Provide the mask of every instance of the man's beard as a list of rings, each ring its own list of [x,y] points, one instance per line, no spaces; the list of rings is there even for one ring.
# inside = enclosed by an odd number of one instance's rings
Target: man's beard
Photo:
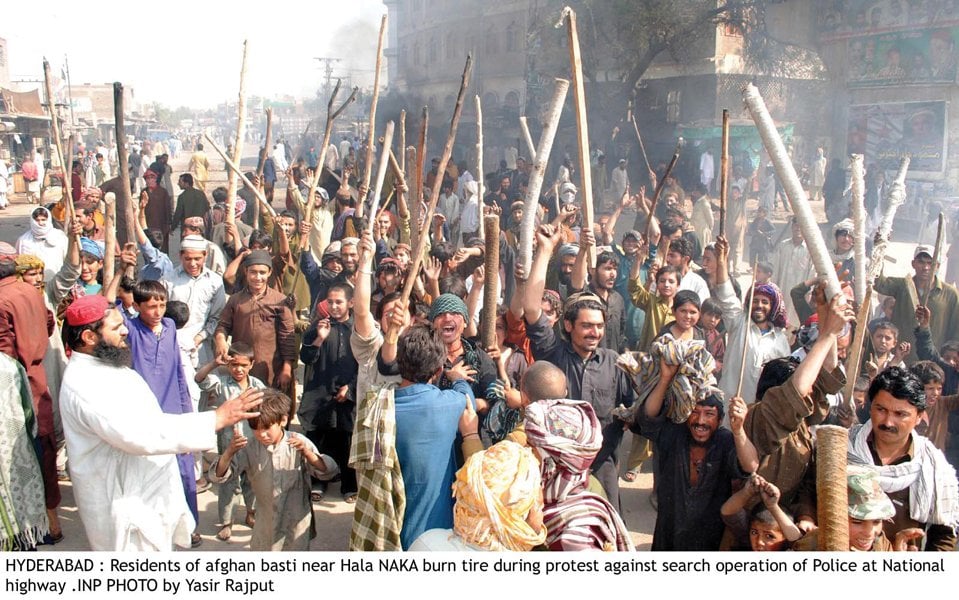
[[[132,363],[132,353],[129,347],[122,348],[117,346],[111,345],[100,339],[93,349],[93,355],[111,366],[118,367],[130,367]]]

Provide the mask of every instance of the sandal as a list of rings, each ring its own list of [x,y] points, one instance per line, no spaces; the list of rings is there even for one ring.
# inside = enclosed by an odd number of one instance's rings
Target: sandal
[[[191,548],[196,548],[202,545],[203,541],[199,533],[193,533],[191,536]]]
[[[349,493],[344,496],[344,501],[348,504],[355,504],[357,501],[357,493],[355,492],[351,492],[353,493]]]
[[[310,498],[311,502],[321,502],[326,494],[323,491],[315,490],[310,493]]]
[[[255,511],[252,510],[248,510],[245,519],[245,523],[248,527],[252,529],[255,524]]]
[[[629,482],[634,482],[637,478],[639,474],[639,468],[635,469],[631,469],[626,471],[622,477],[624,481]]]

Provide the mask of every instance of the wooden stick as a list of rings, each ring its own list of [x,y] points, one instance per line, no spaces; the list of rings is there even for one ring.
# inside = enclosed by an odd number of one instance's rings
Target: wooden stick
[[[657,182],[646,223],[645,232],[646,243],[651,243],[650,240],[652,224],[652,219],[654,218],[655,212],[657,206],[666,182],[678,161],[683,143],[683,139],[681,136],[678,141],[673,155],[661,180]]]
[[[728,109],[723,109],[722,116],[722,134],[721,157],[720,190],[719,226],[718,235],[725,237],[726,233],[727,198],[728,194],[728,175],[730,119],[730,113]]]
[[[412,263],[406,279],[400,300],[402,304],[406,304],[410,299],[413,287],[421,266],[426,242],[429,236],[429,231],[440,194],[440,185],[434,185],[431,191],[431,198],[424,221],[424,231],[420,234],[413,252]],[[472,65],[472,55],[468,54],[465,65],[448,135],[438,168],[438,177],[442,178],[450,159],[463,106],[466,90],[469,84]],[[390,343],[395,342],[398,332],[390,329],[389,333]]]
[[[411,247],[416,248],[419,242],[420,230],[420,213],[422,209],[423,195],[423,179],[428,141],[428,132],[429,118],[428,107],[424,106],[421,115],[421,125],[416,150],[416,156],[415,171],[413,179],[414,184],[409,197],[409,204],[411,223]],[[428,222],[424,227],[425,232],[430,230]]]
[[[399,148],[400,156],[399,169],[397,175],[401,175],[405,179],[406,157],[406,110],[402,109],[400,115],[399,123],[400,135]],[[394,156],[391,162],[396,161]]]
[[[532,139],[531,133],[528,126],[527,116],[520,116],[519,119],[521,129],[523,136],[529,155],[531,164],[536,161],[536,149]],[[479,97],[477,94],[477,104],[479,104]]]
[[[265,108],[266,120],[266,130],[264,144],[261,150],[257,174],[258,180],[262,185],[263,181],[263,175],[266,161],[268,157],[271,143],[272,131],[272,120],[273,112],[271,107]],[[254,228],[259,230],[260,215],[259,206],[259,202],[255,202],[252,207]]]
[[[241,65],[238,99],[238,108],[237,129],[232,160],[235,164],[241,164],[242,154],[245,138],[246,112],[246,105],[245,82],[247,70],[248,40],[244,40]],[[227,212],[225,216],[226,222],[231,224],[235,223],[235,207],[237,188],[237,177],[236,172],[231,172],[228,177],[227,198]]]
[[[393,121],[388,121],[386,126],[382,144],[379,163],[370,213],[369,223],[367,229],[372,233],[375,223],[375,219],[378,213],[383,185],[392,154],[391,148],[393,139],[395,126]]]
[[[388,18],[388,14],[383,14],[381,18],[376,57],[373,89],[372,93],[368,126],[369,130],[368,134],[363,177],[361,181],[361,189],[368,192],[372,173],[373,149],[375,141],[375,119],[380,87],[380,77]],[[364,193],[357,203],[355,214],[357,218],[363,218],[366,198]]]
[[[105,212],[104,215],[104,253],[103,280],[102,284],[104,288],[108,288],[113,277],[118,276],[115,271],[117,244],[116,217],[116,196],[114,192],[107,192],[104,197]]]
[[[856,327],[851,346],[847,351],[848,359],[846,363],[848,367],[847,380],[843,390],[843,399],[852,414],[855,414],[855,403],[853,397],[854,387],[859,374],[865,337],[868,331],[868,324],[873,290],[871,282],[866,287],[863,298],[860,303],[856,321]]]
[[[334,121],[345,109],[348,105],[354,101],[358,92],[358,88],[354,87],[350,95],[338,109],[334,110],[333,105],[340,88],[341,82],[339,78],[328,101],[327,114],[324,135],[316,169],[314,169],[310,184],[308,196],[304,201],[306,202],[305,217],[305,222],[312,223],[312,218],[314,199],[324,165],[332,133]],[[358,207],[366,199],[361,197],[358,202]]]
[[[738,376],[738,380],[736,396],[741,397],[742,393],[747,352],[749,345],[749,328],[752,322],[751,317],[752,308],[751,307],[755,291],[755,285],[757,277],[758,265],[758,256],[753,264],[752,278],[745,306],[747,311],[744,317],[745,320],[743,329],[744,333],[743,348],[741,358],[740,370]]]
[[[258,200],[274,219],[277,215],[275,209],[269,204],[261,191],[255,186],[249,180],[221,147],[213,141],[208,134],[204,133],[203,136],[206,141],[224,161],[226,165],[244,184],[248,188],[252,191]]]
[[[70,166],[70,172],[71,176],[67,178],[68,184],[65,184],[66,195],[62,197],[61,202],[63,202],[65,211],[64,213],[66,222],[70,224],[76,216],[76,209],[72,199],[72,164],[75,153],[75,146],[76,140],[72,133],[68,139],[66,153],[68,158],[67,161]]]
[[[864,205],[865,186],[864,181],[864,163],[862,154],[852,154],[850,158],[851,178],[851,210],[854,227],[854,295],[856,300],[862,304],[864,298],[867,284],[866,277],[866,213]]]
[[[406,185],[406,179],[403,167],[398,161],[392,150],[390,150],[388,155],[389,165],[393,173],[397,180],[397,185],[401,186],[401,187]]]
[[[499,250],[499,216],[495,215],[484,216],[485,224],[485,263],[484,298],[480,324],[481,328],[481,338],[484,348],[498,347],[496,333],[496,321],[497,303],[499,291],[499,269],[500,265]]]
[[[825,280],[827,300],[842,293],[840,283],[823,237],[808,201],[807,197],[773,121],[757,88],[750,83],[742,90],[746,105],[755,123],[778,176],[783,185],[801,229],[818,276]]]
[[[568,6],[563,9],[562,13],[566,20],[570,57],[572,68],[572,83],[577,125],[576,131],[579,153],[580,185],[580,195],[583,213],[583,229],[592,232],[594,217],[591,178],[590,154],[585,92],[581,52],[576,21],[576,13]],[[596,255],[595,246],[590,246],[588,250],[588,266],[595,267]]]
[[[516,259],[517,271],[516,275],[525,281],[528,277],[532,262],[537,210],[547,165],[569,87],[570,81],[563,79],[556,79],[553,97],[546,115],[545,126],[540,139],[528,186],[520,232],[520,240]],[[557,195],[557,209],[559,200]]]
[[[478,208],[478,236],[485,239],[484,197],[483,154],[484,145],[483,136],[483,123],[481,99],[479,95],[475,95],[475,99],[477,118],[477,184],[479,197]],[[527,139],[528,143],[531,143],[528,130],[525,126],[525,117],[520,117]],[[459,246],[459,240],[456,240],[454,245]]]
[[[64,219],[66,224],[71,224],[75,212],[72,200],[72,156],[64,156],[63,140],[55,98],[53,94],[51,78],[51,70],[49,62],[44,58],[43,63],[45,91],[51,118],[51,126],[55,152],[63,171],[61,203],[64,202]],[[69,229],[68,225],[65,229]]]
[[[826,551],[849,552],[847,465],[848,430],[842,427],[830,425],[821,425],[816,429],[816,484],[817,496],[818,550]]]
[[[119,176],[121,184],[120,195],[117,199],[118,205],[117,217],[118,245],[122,246],[137,241],[136,230],[137,217],[134,207],[134,201],[132,197],[125,129],[124,118],[124,90],[121,82],[113,82],[115,132],[117,147]],[[132,269],[128,269],[127,274],[133,276]]]
[[[635,115],[631,115],[630,118],[636,135],[638,140],[640,149],[652,184],[656,182],[655,175],[648,158],[642,137],[635,118]]]
[[[938,216],[937,235],[934,248],[933,265],[929,287],[923,292],[922,297],[921,305],[926,306],[927,301],[941,264],[942,250],[944,235],[944,217],[942,211]]]
[[[871,283],[878,276],[882,269],[895,215],[898,209],[905,202],[905,180],[910,162],[910,158],[906,156],[901,159],[897,174],[891,185],[886,197],[887,208],[880,223],[877,233],[879,240],[874,246],[867,275],[867,283]]]

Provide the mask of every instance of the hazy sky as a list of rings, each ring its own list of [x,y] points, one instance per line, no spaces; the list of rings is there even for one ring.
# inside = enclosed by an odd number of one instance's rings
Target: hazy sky
[[[38,3],[5,1],[0,36],[7,39],[11,79],[42,79],[42,56],[50,60],[53,72],[57,74],[67,54],[72,84],[120,81],[133,88],[137,102],[157,101],[174,108],[183,105],[204,109],[237,96],[243,39],[249,39],[247,93],[270,97],[276,94],[313,95],[322,84],[325,73],[314,56],[346,59],[335,65],[334,76],[345,76],[351,67],[355,85],[371,85],[380,16],[387,10],[379,0],[320,0],[284,2],[225,2],[221,0],[163,0],[156,2],[49,0]]]

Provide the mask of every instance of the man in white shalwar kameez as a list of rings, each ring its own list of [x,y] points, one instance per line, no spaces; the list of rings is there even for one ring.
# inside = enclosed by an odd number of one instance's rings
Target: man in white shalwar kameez
[[[129,367],[129,349],[126,342],[127,331],[121,314],[102,295],[79,297],[66,311],[63,335],[74,351],[61,384],[60,405],[70,461],[69,466],[76,501],[91,549],[111,551],[171,551],[174,545],[189,547],[195,523],[185,500],[175,453],[201,451],[216,447],[216,431],[258,414],[249,411],[259,403],[262,393],[249,390],[212,411],[175,415],[163,413],[155,396],[141,376]]]
[[[800,322],[797,312],[791,300],[789,291],[801,282],[808,280],[813,275],[813,267],[811,258],[802,236],[801,230],[794,216],[791,221],[792,237],[788,240],[784,240],[775,248],[773,258],[773,278],[783,292],[789,322],[799,324]]]

